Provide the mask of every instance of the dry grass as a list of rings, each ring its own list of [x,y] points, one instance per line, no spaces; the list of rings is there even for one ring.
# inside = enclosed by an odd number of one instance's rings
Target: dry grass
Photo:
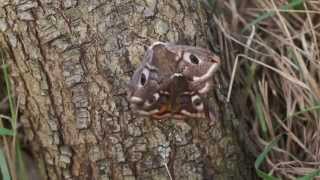
[[[236,46],[240,47],[242,54],[236,54],[237,70],[231,73],[242,94],[241,103],[247,110],[241,115],[243,119],[247,119],[251,127],[251,136],[257,146],[258,151],[262,152],[270,142],[275,142],[268,154],[264,154],[263,170],[274,177],[280,177],[284,179],[294,179],[315,172],[320,169],[320,46],[320,0],[298,1],[260,0],[242,1],[228,0],[230,1],[221,1],[229,12],[228,16],[224,16],[223,31],[228,39]],[[232,69],[235,63],[231,63],[229,69]],[[238,89],[232,88],[231,94]],[[240,100],[231,98],[231,101]]]

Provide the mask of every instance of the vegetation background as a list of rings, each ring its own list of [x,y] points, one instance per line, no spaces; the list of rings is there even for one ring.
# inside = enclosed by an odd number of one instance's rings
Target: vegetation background
[[[319,50],[320,2],[316,0],[274,0],[168,1],[164,0],[126,1],[8,1],[0,2],[0,56],[1,60],[0,91],[0,133],[1,137],[0,162],[1,172],[3,180],[16,179],[254,179],[258,178],[269,179],[315,179],[320,177],[320,54]],[[209,100],[218,117],[216,122],[191,120],[185,122],[173,120],[159,122],[133,116],[125,99],[125,84],[143,56],[145,47],[158,40],[208,47],[223,58],[223,65],[214,80],[217,85]]]

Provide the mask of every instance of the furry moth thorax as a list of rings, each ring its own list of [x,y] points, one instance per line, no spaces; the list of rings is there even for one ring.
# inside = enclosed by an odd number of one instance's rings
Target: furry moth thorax
[[[158,119],[163,119],[169,117],[181,119],[188,117],[197,118],[203,118],[207,116],[209,110],[208,109],[205,100],[206,95],[212,88],[212,77],[214,73],[218,68],[220,64],[220,58],[209,50],[197,47],[171,44],[170,43],[156,42],[148,48],[141,64],[134,73],[128,85],[128,99],[131,104],[131,107],[139,114]]]

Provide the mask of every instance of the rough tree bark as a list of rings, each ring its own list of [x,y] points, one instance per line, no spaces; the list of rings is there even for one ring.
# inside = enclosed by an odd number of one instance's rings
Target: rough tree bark
[[[164,122],[155,121],[133,115],[125,98],[126,83],[141,60],[146,46],[157,40],[176,42],[183,42],[190,45],[207,46],[207,37],[208,23],[206,15],[198,1],[172,0],[95,0],[85,1],[69,0],[63,1],[41,0],[34,1],[22,0],[12,1],[2,0],[0,14],[0,30],[10,56],[8,60],[15,94],[19,97],[20,121],[23,127],[25,137],[30,144],[31,151],[35,159],[42,164],[40,168],[47,179],[169,179],[166,164],[173,179],[250,179],[250,164],[245,164],[243,154],[237,143],[234,132],[222,122],[230,120],[232,112],[225,113],[224,108],[215,108],[217,118],[214,122],[207,120],[195,120],[179,121],[170,119]],[[212,96],[211,102],[217,107],[221,106],[219,99]]]

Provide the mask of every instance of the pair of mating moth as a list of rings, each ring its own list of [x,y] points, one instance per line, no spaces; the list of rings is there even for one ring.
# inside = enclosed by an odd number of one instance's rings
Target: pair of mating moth
[[[209,117],[210,112],[206,100],[206,95],[212,88],[212,77],[214,73],[220,65],[220,58],[209,50],[191,46],[176,45],[168,43],[156,42],[149,47],[140,66],[134,73],[128,85],[128,99],[133,109],[139,114],[151,117],[157,119],[162,119],[170,117],[181,119],[189,117],[196,118],[202,118]]]

